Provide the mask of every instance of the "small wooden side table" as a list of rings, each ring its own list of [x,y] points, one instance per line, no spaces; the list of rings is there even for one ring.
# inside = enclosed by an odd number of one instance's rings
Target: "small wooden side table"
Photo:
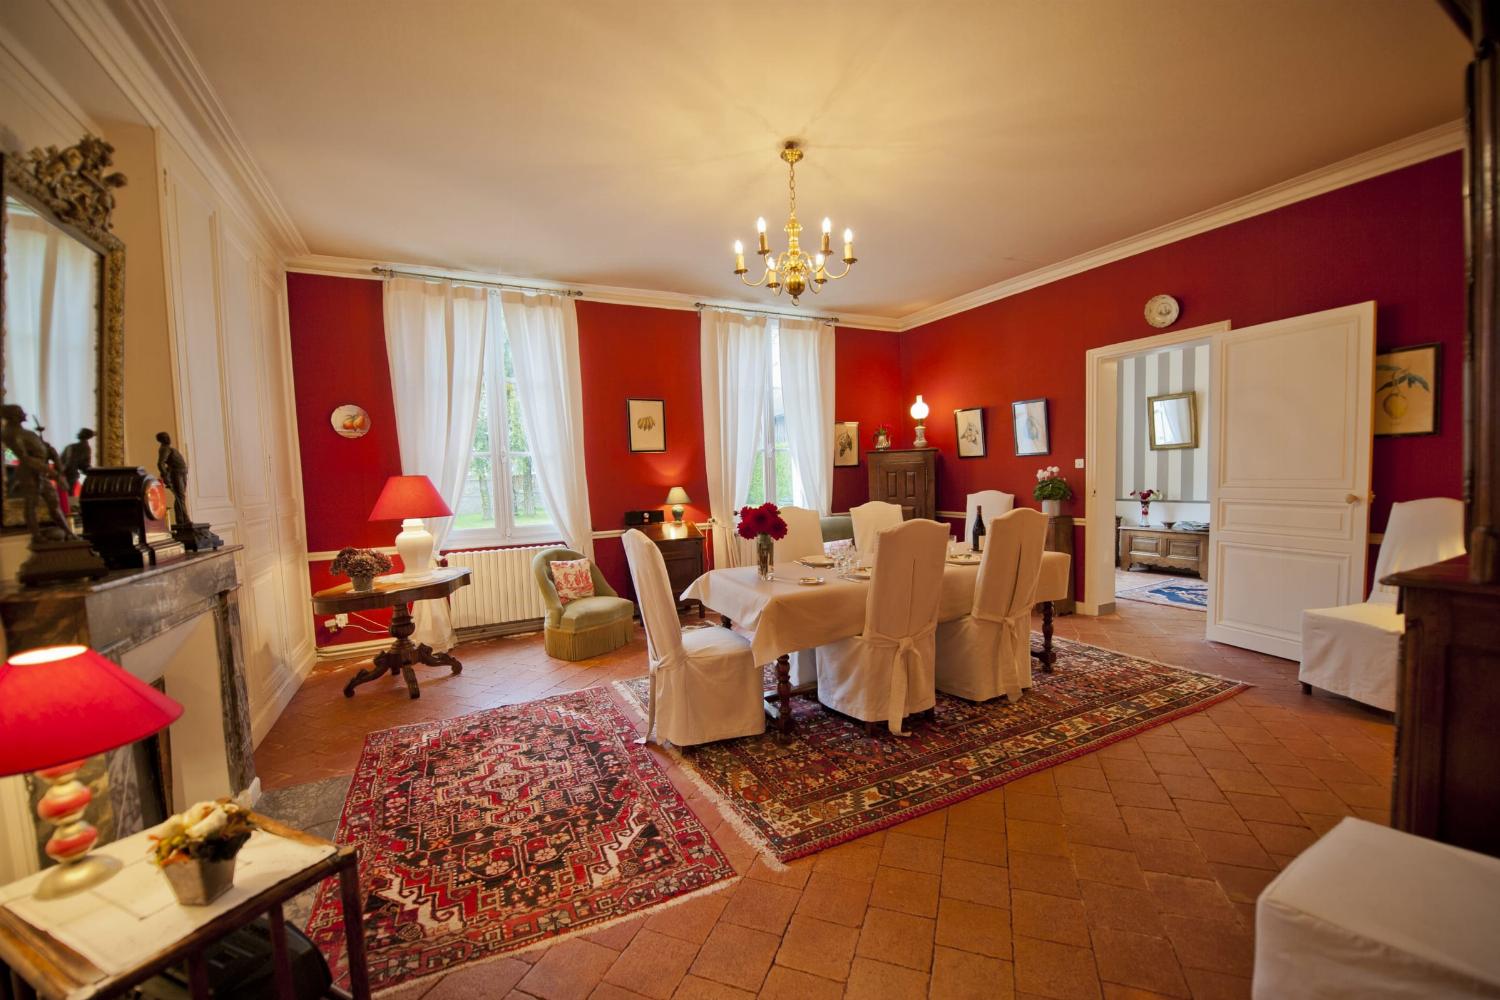
[[[133,988],[169,968],[186,962],[192,1000],[209,1000],[210,990],[205,950],[228,933],[268,914],[276,991],[279,1000],[293,1000],[292,973],[286,939],[283,905],[302,891],[336,875],[339,879],[353,1000],[366,1000],[370,997],[355,847],[337,845],[255,814],[253,820],[263,833],[309,847],[326,849],[321,856],[229,906],[192,907],[172,905],[171,919],[158,921],[174,929],[149,942],[127,968],[106,972],[61,939],[66,934],[53,927],[34,925],[8,906],[0,906],[0,970],[9,970],[8,994],[20,1000],[83,1000],[128,996]],[[111,881],[126,879],[132,870],[147,866],[148,830],[97,849],[119,855],[126,865]],[[150,935],[151,920],[161,917],[165,911],[146,916],[115,906],[116,920],[140,920],[136,929]],[[8,905],[27,895],[1,891],[0,896]],[[96,919],[108,905],[100,896],[92,912]],[[159,880],[165,890],[165,878],[152,870],[146,877]],[[4,888],[21,889],[37,875]],[[246,892],[239,883],[224,900]],[[77,906],[60,909],[65,915],[77,917]],[[135,897],[131,904],[138,908],[148,901]],[[334,996],[350,997],[335,986]],[[89,893],[110,887],[107,881]],[[254,881],[247,873],[243,882]]]
[[[695,523],[684,521],[644,525],[640,530],[661,550],[675,601],[705,570],[704,538]],[[678,603],[698,603],[699,618],[705,617],[702,603],[690,601]]]
[[[407,580],[400,574],[377,578],[373,591],[355,592],[349,582],[313,594],[313,611],[319,614],[336,614],[391,607],[392,615],[389,631],[395,641],[390,648],[376,655],[371,666],[360,670],[344,687],[344,696],[352,697],[355,687],[388,674],[402,674],[411,699],[420,698],[420,692],[413,664],[449,666],[454,675],[462,672],[462,663],[450,653],[433,651],[427,644],[412,644],[410,637],[416,629],[409,610],[409,602],[442,598],[470,583],[471,570],[467,568],[438,568],[428,577],[418,580]]]

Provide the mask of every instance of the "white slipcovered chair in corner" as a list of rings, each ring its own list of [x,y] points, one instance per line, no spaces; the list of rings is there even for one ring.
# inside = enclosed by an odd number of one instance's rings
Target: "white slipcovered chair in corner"
[[[1430,498],[1393,504],[1377,560],[1374,585],[1366,602],[1302,612],[1302,661],[1298,672],[1305,694],[1315,687],[1388,711],[1395,710],[1400,638],[1404,632],[1404,616],[1396,611],[1397,588],[1379,583],[1384,576],[1457,557],[1465,552],[1462,502],[1449,498]]]
[[[865,558],[874,555],[879,533],[888,528],[899,526],[903,520],[902,511],[899,505],[881,501],[870,501],[864,504],[850,508],[850,513],[856,550]]]
[[[987,539],[976,581],[971,614],[939,625],[936,635],[936,690],[972,701],[986,701],[1005,694],[1013,703],[1032,685],[1030,630],[1032,606],[1035,602],[1048,517],[1028,507],[1009,511],[987,522]]]
[[[986,490],[968,494],[966,502],[966,516],[962,541],[967,542],[971,539],[977,510],[982,508],[985,515],[985,528],[988,533],[990,521],[999,516],[1014,509],[1014,495],[997,490]]]
[[[803,557],[823,554],[823,547],[820,516],[816,510],[794,506],[780,507],[780,513],[787,526],[787,533],[782,539],[774,543],[774,561],[777,565],[788,564]]]
[[[934,640],[948,539],[947,525],[920,518],[883,531],[874,555],[872,579],[866,600],[866,621],[861,635],[817,648],[818,699],[824,706],[867,723],[887,722],[891,732],[901,736],[904,717],[935,708],[934,667]]]
[[[622,537],[647,636],[650,683],[646,737],[648,741],[654,728],[658,735],[681,747],[763,733],[765,726],[761,671],[753,661],[748,640],[727,628],[715,627],[682,630],[661,551],[642,532],[632,529]]]

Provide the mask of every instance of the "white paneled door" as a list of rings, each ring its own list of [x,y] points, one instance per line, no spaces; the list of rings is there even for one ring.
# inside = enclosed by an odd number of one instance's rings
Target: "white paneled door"
[[[1375,303],[1361,304],[1215,334],[1211,392],[1210,490],[1212,534],[1209,565],[1210,593],[1207,638],[1300,661],[1300,622],[1302,610],[1360,602],[1364,591],[1370,487]]]

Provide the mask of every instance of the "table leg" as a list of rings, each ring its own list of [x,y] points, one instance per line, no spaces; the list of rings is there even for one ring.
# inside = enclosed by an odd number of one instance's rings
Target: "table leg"
[[[36,1000],[37,995],[30,983],[13,970],[9,970],[8,976],[10,995],[15,1000]]]
[[[1054,606],[1051,600],[1044,602],[1042,614],[1043,622],[1043,644],[1042,665],[1044,673],[1052,674],[1055,655],[1053,648],[1053,628]]]
[[[362,914],[362,905],[358,882],[357,863],[355,857],[351,856],[339,871],[342,913],[346,940],[346,952],[351,991],[355,1000],[369,1000],[370,995]]]
[[[287,946],[287,935],[283,907],[279,903],[270,907],[267,912],[270,938],[272,947],[274,978],[277,996],[282,1000],[295,1000],[291,969]]]
[[[777,695],[779,711],[779,731],[783,737],[791,735],[791,709],[790,658],[788,654],[783,654],[776,660]]]
[[[456,675],[462,673],[462,665],[460,661],[449,653],[435,651],[425,644],[417,646],[416,654],[417,660],[423,664],[431,666],[445,665],[451,667],[451,674]]]
[[[731,628],[732,624],[731,619],[726,615],[720,614],[720,623],[723,628]]]
[[[201,950],[190,955],[187,964],[190,994],[193,1000],[210,1000],[212,994],[206,961]]]

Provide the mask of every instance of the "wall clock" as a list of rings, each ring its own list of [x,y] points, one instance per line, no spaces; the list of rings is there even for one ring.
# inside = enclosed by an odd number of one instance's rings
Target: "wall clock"
[[[333,410],[330,419],[333,429],[340,435],[347,438],[360,438],[370,430],[370,419],[366,410],[356,404],[343,404]]]
[[[1180,312],[1180,305],[1174,297],[1164,294],[1158,294],[1150,299],[1146,304],[1144,314],[1149,325],[1156,328],[1164,328],[1169,326],[1178,319]]]

